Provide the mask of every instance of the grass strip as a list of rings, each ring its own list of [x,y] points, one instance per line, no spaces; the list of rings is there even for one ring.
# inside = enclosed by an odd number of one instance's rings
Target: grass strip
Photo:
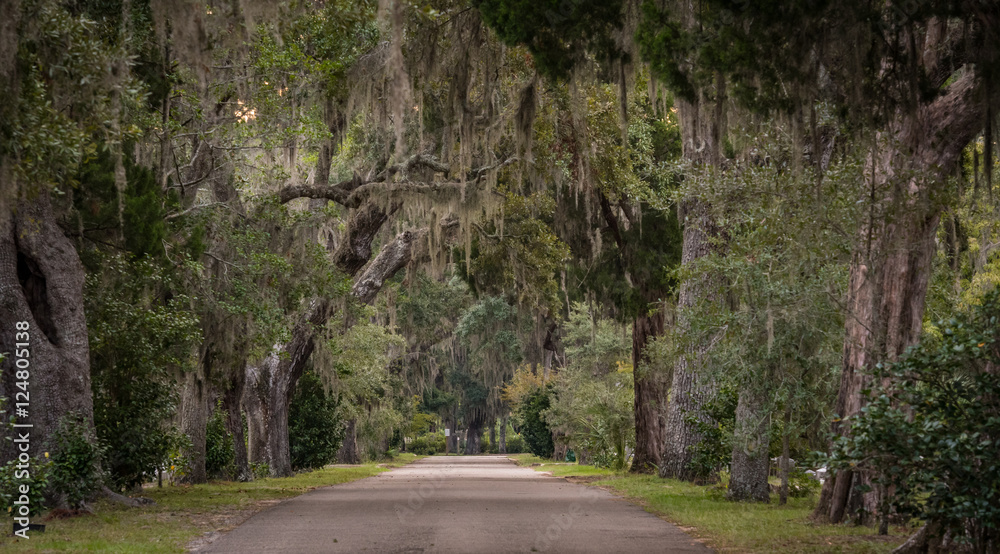
[[[716,486],[699,486],[686,482],[645,475],[618,474],[610,470],[568,463],[558,463],[527,454],[518,454],[508,456],[520,465],[578,482],[601,487],[620,495],[675,524],[720,552],[782,553],[832,553],[875,554],[889,552],[911,533],[912,529],[892,528],[889,536],[879,537],[873,528],[851,525],[827,525],[814,523],[809,517],[817,501],[817,497],[791,498],[786,506],[779,506],[775,494],[772,503],[738,503],[725,500],[723,488]]]
[[[329,467],[284,478],[266,478],[247,483],[215,481],[199,485],[166,485],[162,488],[146,488],[142,494],[157,504],[138,508],[130,508],[102,500],[96,503],[94,513],[67,518],[44,521],[45,515],[32,519],[33,523],[46,523],[45,533],[32,532],[27,540],[11,536],[11,520],[6,518],[7,529],[0,539],[0,550],[7,552],[120,552],[167,553],[186,552],[189,543],[207,533],[232,529],[254,514],[284,499],[302,494],[316,488],[348,482],[376,475],[422,458],[411,454],[401,454],[392,461],[345,467]]]

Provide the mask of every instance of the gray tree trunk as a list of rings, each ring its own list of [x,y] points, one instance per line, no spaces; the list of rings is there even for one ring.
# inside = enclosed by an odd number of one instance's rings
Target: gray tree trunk
[[[357,444],[356,425],[356,419],[351,419],[346,423],[345,430],[345,435],[341,446],[337,454],[337,462],[343,464],[357,464],[361,463],[360,455]]]
[[[90,377],[88,334],[83,305],[84,268],[72,243],[59,228],[47,193],[41,190],[34,199],[0,204],[0,352],[8,353],[0,366],[0,396],[8,397],[7,412],[17,417],[17,423],[31,424],[29,455],[41,457],[49,448],[48,440],[60,421],[71,413],[93,429],[93,404]],[[6,195],[18,190],[5,160],[0,160],[0,194]],[[0,462],[11,460],[16,455],[15,446],[11,441],[0,441]],[[27,364],[27,391],[18,387],[18,369],[22,369]],[[28,403],[26,416],[17,413],[16,402]]]
[[[207,481],[206,460],[206,436],[209,413],[209,386],[202,371],[194,371],[186,374],[182,391],[180,410],[181,431],[190,439],[190,447],[184,450],[184,454],[188,462],[187,473],[183,476],[182,481],[188,483],[203,483]]]
[[[249,466],[248,449],[244,430],[241,406],[244,394],[246,374],[241,368],[232,373],[232,377],[229,388],[222,395],[222,407],[226,415],[226,429],[233,438],[234,450],[235,479],[242,482],[251,481],[253,476]]]
[[[670,400],[667,405],[663,425],[664,438],[659,474],[663,477],[691,480],[697,475],[690,467],[692,449],[702,438],[695,425],[686,421],[688,416],[699,414],[703,405],[715,394],[716,385],[703,375],[702,363],[709,344],[692,345],[674,364],[670,390]],[[721,163],[720,143],[725,123],[723,106],[725,98],[724,82],[719,78],[713,99],[701,92],[694,103],[679,98],[676,102],[681,131],[683,157],[693,165],[705,168],[718,168]],[[679,218],[683,226],[682,266],[713,252],[713,242],[723,236],[708,206],[693,197],[681,201]],[[701,301],[720,301],[711,276],[692,276],[681,283],[678,298],[677,324],[682,332],[689,327],[685,312]]]
[[[768,481],[770,460],[768,451],[769,445],[769,422],[770,418],[766,393],[749,385],[745,385],[739,396],[736,412],[736,423],[734,431],[732,461],[730,469],[730,478],[727,495],[730,500],[741,501],[768,502],[770,491]]]

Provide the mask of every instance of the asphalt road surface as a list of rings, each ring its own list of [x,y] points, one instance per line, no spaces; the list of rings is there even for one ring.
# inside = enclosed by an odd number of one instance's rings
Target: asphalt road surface
[[[201,552],[230,553],[316,553],[339,552],[404,553],[435,552],[526,552],[703,553],[711,552],[675,526],[603,490],[569,482],[520,467],[503,456],[429,457],[398,469],[358,481],[319,489],[279,504],[250,518],[242,525],[208,545]]]

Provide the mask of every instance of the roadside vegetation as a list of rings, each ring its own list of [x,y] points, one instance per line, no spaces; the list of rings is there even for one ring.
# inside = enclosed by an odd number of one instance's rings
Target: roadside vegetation
[[[893,527],[887,536],[880,536],[871,528],[854,525],[825,525],[816,523],[809,517],[817,502],[816,490],[790,499],[787,504],[767,503],[735,503],[725,499],[725,483],[707,486],[671,479],[663,479],[650,475],[638,475],[570,462],[558,462],[528,454],[507,456],[520,465],[577,483],[600,487],[622,496],[673,523],[719,552],[766,553],[833,553],[872,554],[888,552],[903,542],[911,530]]]

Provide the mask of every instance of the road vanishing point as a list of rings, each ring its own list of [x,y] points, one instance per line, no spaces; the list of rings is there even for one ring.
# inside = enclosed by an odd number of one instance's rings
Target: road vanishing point
[[[318,489],[281,503],[254,516],[230,532],[197,551],[216,553],[317,553],[350,552],[393,553],[563,552],[582,553],[708,553],[712,551],[672,524],[602,489],[574,483],[518,466],[504,456],[449,456],[428,458],[363,480]]]

